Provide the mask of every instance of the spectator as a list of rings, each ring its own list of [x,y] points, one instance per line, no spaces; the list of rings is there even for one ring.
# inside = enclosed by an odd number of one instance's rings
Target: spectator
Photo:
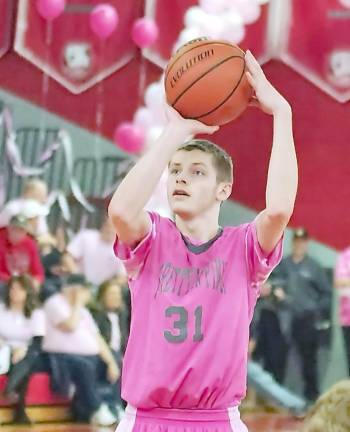
[[[283,289],[278,286],[271,276],[263,285],[251,326],[251,334],[253,338],[251,342],[254,346],[253,358],[260,361],[264,369],[271,374],[276,381],[281,384],[284,382],[288,352],[290,343],[290,311],[288,306],[285,301],[285,295]]]
[[[106,426],[113,424],[118,418],[111,411],[106,402],[117,404],[118,398],[118,389],[115,383],[119,377],[119,368],[108,346],[102,338],[94,321],[86,306],[90,299],[90,290],[83,276],[75,274],[67,277],[61,293],[57,293],[49,298],[44,305],[46,320],[46,334],[44,339],[43,348],[48,354],[52,375],[54,389],[64,396],[68,396],[70,383],[75,383],[75,392],[73,402],[73,413],[76,420],[83,421],[88,420],[99,425]]]
[[[349,373],[350,377],[350,247],[344,250],[338,257],[335,269],[334,282],[335,288],[339,289],[339,322],[342,328],[343,335],[345,343]]]
[[[33,279],[35,289],[39,293],[39,288],[44,279],[44,272],[39,253],[38,247],[36,241],[28,233],[28,219],[21,215],[11,217],[8,227],[0,228],[0,282],[6,282],[14,275],[18,275],[29,274]]]
[[[44,267],[45,273],[45,280],[43,285],[41,289],[40,298],[42,302],[46,301],[50,296],[60,291],[61,291],[64,276],[74,273],[74,269],[71,265],[71,258],[67,252],[62,252],[55,248],[51,252],[46,255],[42,257],[42,262]]]
[[[48,213],[47,201],[48,197],[48,191],[46,183],[39,179],[30,179],[25,183],[21,197],[10,201],[6,204],[0,213],[0,227],[3,227],[7,225],[12,217],[21,214],[25,214],[29,218],[37,216],[38,218],[35,234],[40,236],[48,232],[46,217]],[[29,214],[25,213],[29,212]]]
[[[115,231],[109,219],[105,218],[99,231],[87,229],[79,232],[68,245],[67,250],[74,259],[79,269],[85,276],[88,281],[96,286],[98,286],[105,281],[121,274],[125,274],[124,266],[120,261],[116,262],[113,250],[113,246],[115,239]]]
[[[274,276],[279,279],[281,286],[279,290],[280,295],[288,305],[291,313],[291,336],[301,358],[302,372],[304,383],[304,395],[307,400],[312,401],[316,399],[319,393],[318,374],[318,364],[317,359],[319,343],[317,325],[320,320],[324,319],[325,315],[329,316],[331,303],[331,289],[325,272],[315,260],[308,256],[308,250],[309,240],[308,233],[303,227],[294,232],[292,248],[292,254],[284,259],[274,272]]]
[[[41,349],[41,341],[45,331],[45,322],[42,310],[37,308],[38,303],[32,286],[31,279],[27,276],[14,276],[9,280],[4,303],[0,308],[0,344],[8,345],[11,349],[11,366],[8,375],[8,381],[5,393],[10,399],[14,399],[14,395],[18,393],[18,397],[14,421],[28,424],[29,420],[25,412],[25,395],[30,376],[35,371],[42,369],[43,359],[39,360]]]
[[[113,351],[122,354],[124,353],[128,336],[127,313],[123,300],[123,288],[118,279],[111,279],[111,280],[104,282],[99,288],[97,296],[97,307],[94,308],[92,312],[95,320],[100,330],[102,336]]]
[[[122,285],[117,279],[112,279],[105,282],[99,287],[99,290],[97,296],[97,303],[93,309],[92,307],[92,313],[101,334],[110,348],[117,362],[120,369],[122,365],[122,358],[125,351],[129,331],[128,326],[128,316],[125,306],[123,302]],[[121,410],[124,404],[120,396],[118,413]],[[118,383],[119,396],[121,391],[119,378]]]

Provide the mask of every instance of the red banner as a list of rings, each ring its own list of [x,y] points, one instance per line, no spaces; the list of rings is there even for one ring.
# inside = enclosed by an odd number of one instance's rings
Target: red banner
[[[341,102],[345,102],[350,99],[350,0],[314,0],[309,2],[304,0],[292,0],[292,9],[290,19],[290,27],[286,26],[287,33],[281,56],[282,60],[295,69],[316,85]]]
[[[14,0],[0,0],[0,58],[7,52],[10,46],[11,42],[11,31],[13,22],[14,6]]]
[[[119,69],[129,62],[136,55],[137,49],[131,38],[130,30],[135,19],[139,17],[142,10],[142,1],[109,0],[108,3],[116,7],[120,19],[116,30],[106,41],[101,41],[92,31],[89,24],[89,15],[93,7],[101,2],[97,0],[70,0],[67,4],[65,11],[49,25],[38,13],[34,1],[19,0],[16,34],[15,50],[21,55],[41,69],[73,93],[80,93]]]

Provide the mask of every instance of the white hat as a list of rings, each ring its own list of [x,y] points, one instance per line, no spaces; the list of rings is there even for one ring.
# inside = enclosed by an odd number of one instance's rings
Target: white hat
[[[21,207],[18,212],[18,213],[24,216],[29,219],[36,217],[43,216],[47,216],[49,213],[49,209],[46,205],[41,204],[37,201],[30,199],[25,199],[22,203]]]

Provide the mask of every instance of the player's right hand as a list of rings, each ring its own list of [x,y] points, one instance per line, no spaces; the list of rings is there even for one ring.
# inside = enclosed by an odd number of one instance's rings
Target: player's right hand
[[[166,116],[169,122],[169,124],[175,126],[177,130],[178,128],[184,131],[187,136],[193,136],[199,134],[208,134],[210,135],[216,132],[219,128],[219,126],[209,126],[196,120],[183,118],[175,109],[170,106],[166,104],[165,106]]]

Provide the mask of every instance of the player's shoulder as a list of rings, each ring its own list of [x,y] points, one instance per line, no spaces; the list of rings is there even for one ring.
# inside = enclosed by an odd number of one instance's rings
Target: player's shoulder
[[[152,223],[157,233],[167,234],[171,233],[175,233],[179,232],[178,228],[176,226],[175,222],[171,219],[167,217],[163,216],[156,212],[148,212],[149,215]]]
[[[225,226],[224,229],[224,235],[228,236],[229,237],[238,237],[245,236],[246,234],[251,228],[254,223],[255,222],[251,222],[247,223],[242,223],[244,224]]]

